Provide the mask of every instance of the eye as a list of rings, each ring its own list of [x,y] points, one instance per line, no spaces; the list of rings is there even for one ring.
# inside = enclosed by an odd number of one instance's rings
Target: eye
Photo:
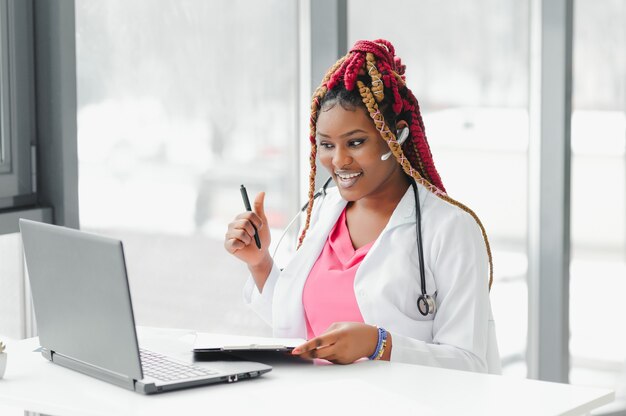
[[[367,140],[363,138],[361,139],[353,139],[348,142],[348,146],[351,147],[357,147],[364,143]]]
[[[324,149],[331,149],[335,146],[333,144],[326,142],[321,142],[319,146]]]

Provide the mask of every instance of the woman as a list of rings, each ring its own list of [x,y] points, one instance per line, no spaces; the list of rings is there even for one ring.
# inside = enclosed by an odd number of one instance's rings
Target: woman
[[[254,212],[241,213],[229,226],[225,239],[225,249],[247,264],[252,276],[244,289],[247,302],[271,325],[277,337],[305,337],[309,340],[292,352],[307,358],[323,358],[335,363],[347,364],[364,357],[482,372],[500,373],[500,366],[488,291],[492,280],[492,262],[487,236],[477,216],[468,208],[448,196],[432,159],[417,100],[405,84],[404,68],[388,40],[358,41],[349,53],[330,68],[312,99],[310,142],[311,146],[309,203],[297,253],[285,269],[279,271],[269,254],[270,234],[263,208],[264,192],[255,197]],[[319,199],[314,198],[317,157],[337,185]],[[259,234],[262,250],[254,242],[255,226]]]

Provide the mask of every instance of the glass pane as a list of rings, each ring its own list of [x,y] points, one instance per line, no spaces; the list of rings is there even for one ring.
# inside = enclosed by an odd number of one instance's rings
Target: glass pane
[[[455,0],[440,2],[434,0],[424,1],[394,0],[381,7],[378,1],[349,1],[349,44],[359,39],[386,38],[394,44],[397,54],[407,66],[407,83],[419,100],[434,159],[449,194],[474,210],[484,224],[490,239],[494,262],[494,280],[491,296],[499,343],[505,371],[525,376],[525,360],[527,313],[527,289],[526,282],[527,260],[527,208],[528,72],[529,3],[525,1],[475,1]]]
[[[145,0],[137,1],[113,0],[104,2],[76,2],[78,74],[80,197],[81,227],[121,238],[125,243],[130,281],[138,324],[182,327],[227,332],[267,333],[267,328],[242,304],[241,291],[247,274],[244,266],[225,252],[222,245],[227,223],[244,210],[238,186],[245,183],[252,198],[260,190],[267,191],[266,208],[271,227],[283,228],[296,208],[297,182],[296,173],[297,61],[297,3],[271,0],[253,2],[222,0]]]
[[[622,1],[608,1],[599,8],[597,3],[589,0],[575,1],[574,47],[574,77],[572,131],[572,207],[571,211],[572,243],[570,321],[572,366],[570,375],[571,383],[615,388],[623,397],[626,392],[626,330],[622,319],[626,316],[626,304],[623,299],[626,288],[626,74],[626,30],[626,3]]]

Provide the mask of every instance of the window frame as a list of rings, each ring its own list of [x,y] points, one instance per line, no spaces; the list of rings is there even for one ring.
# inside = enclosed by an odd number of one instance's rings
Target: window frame
[[[31,99],[25,99],[20,108],[12,106],[10,144],[13,153],[17,144],[25,148],[20,157],[11,159],[12,173],[25,175],[27,194],[32,200],[33,190],[37,190],[37,204],[26,211],[18,208],[26,204],[17,195],[10,196],[12,203],[7,208],[4,194],[0,194],[0,233],[16,232],[18,216],[78,227],[78,171],[76,135],[76,78],[74,0],[64,0],[56,2],[24,0],[0,0],[0,18],[6,17],[8,24],[1,26],[8,29],[0,35],[0,41],[11,41],[10,36],[22,33],[22,48],[0,47],[2,66],[17,68],[15,59],[26,59],[25,71],[13,71],[13,75],[36,81],[24,84]],[[567,127],[559,133],[557,147],[561,160],[550,171],[545,164],[550,153],[543,147],[549,129],[569,124],[571,88],[571,10],[572,0],[560,0],[549,9],[549,1],[533,0],[534,9],[544,6],[544,15],[535,18],[544,34],[549,34],[551,27],[546,16],[551,9],[556,15],[556,28],[566,42],[544,44],[543,55],[550,51],[565,52],[557,66],[549,71],[548,62],[535,55],[531,56],[531,65],[539,75],[534,88],[535,94],[551,92],[541,88],[550,76],[559,79],[564,90],[558,90],[560,114],[550,122],[548,101],[538,108],[534,122],[536,131],[533,154],[536,176],[529,187],[535,198],[529,207],[533,239],[529,239],[529,311],[536,314],[529,318],[529,376],[545,380],[566,381],[569,367],[567,339],[569,308],[568,302],[569,266],[569,131]],[[301,50],[302,72],[320,76],[319,66],[326,68],[345,51],[346,0],[300,0],[302,22],[310,11],[309,34],[302,34],[301,45],[310,42],[308,50]],[[555,213],[547,208],[552,199],[547,189],[537,184],[551,175],[559,176],[556,186],[565,199],[560,200]],[[326,33],[337,49],[329,48],[319,29],[329,25],[320,18],[325,9],[336,18],[336,32]],[[544,230],[539,226],[555,214],[561,230]],[[301,86],[303,108],[299,114],[305,114],[308,103],[305,86]],[[14,100],[18,84],[12,78],[8,85]],[[306,184],[308,169],[302,164],[300,184]],[[544,363],[555,362],[554,366],[539,372]],[[15,132],[14,127],[24,128],[26,136]],[[558,308],[558,315],[551,314],[549,307]],[[333,57],[320,57],[325,52],[332,51]],[[16,19],[26,19],[24,24],[15,24]],[[2,95],[6,97],[6,85],[3,81]],[[307,127],[303,122],[298,131],[306,131]],[[0,192],[6,188],[0,178]],[[36,170],[28,167],[33,159]],[[550,251],[551,243],[557,246],[557,250]],[[3,120],[2,131],[8,128]],[[307,153],[306,145],[299,152]],[[34,150],[37,139],[41,145]],[[5,151],[10,147],[5,139]],[[314,80],[309,88],[316,88]],[[561,328],[550,333],[551,328]],[[308,188],[303,186],[300,194]],[[25,160],[18,166],[13,164]]]
[[[12,147],[9,138],[9,121],[10,117],[8,100],[9,96],[8,61],[8,33],[9,29],[8,22],[8,4],[6,0],[0,0],[0,174],[5,174],[11,171],[11,151]],[[0,175],[0,189],[4,189],[2,178]]]
[[[9,69],[3,72],[7,77],[2,89],[3,107],[10,114],[8,123],[2,123],[11,133],[5,137],[5,143],[11,143],[11,169],[9,173],[0,173],[0,234],[19,232],[18,219],[24,218],[78,228],[78,181],[76,99],[76,78],[74,1],[42,2],[30,0],[0,0],[0,18],[6,19],[7,24],[3,24],[1,38],[7,46],[0,50],[0,64]]]

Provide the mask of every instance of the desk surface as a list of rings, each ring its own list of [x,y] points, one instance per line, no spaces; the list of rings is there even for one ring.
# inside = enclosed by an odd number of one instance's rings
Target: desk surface
[[[346,366],[326,364],[271,363],[275,369],[259,378],[230,384],[221,384],[148,396],[135,393],[47,362],[39,353],[32,352],[38,345],[38,338],[9,343],[7,372],[0,382],[0,406],[53,415],[165,415],[198,412],[230,412],[234,414],[311,414],[344,412],[379,415],[390,411],[399,414],[460,415],[582,415],[613,400],[615,394],[610,390],[586,388],[568,385],[379,361],[365,361]],[[139,328],[140,346],[192,362],[191,351],[195,333],[190,331],[152,328]],[[210,362],[198,364],[211,367]]]

